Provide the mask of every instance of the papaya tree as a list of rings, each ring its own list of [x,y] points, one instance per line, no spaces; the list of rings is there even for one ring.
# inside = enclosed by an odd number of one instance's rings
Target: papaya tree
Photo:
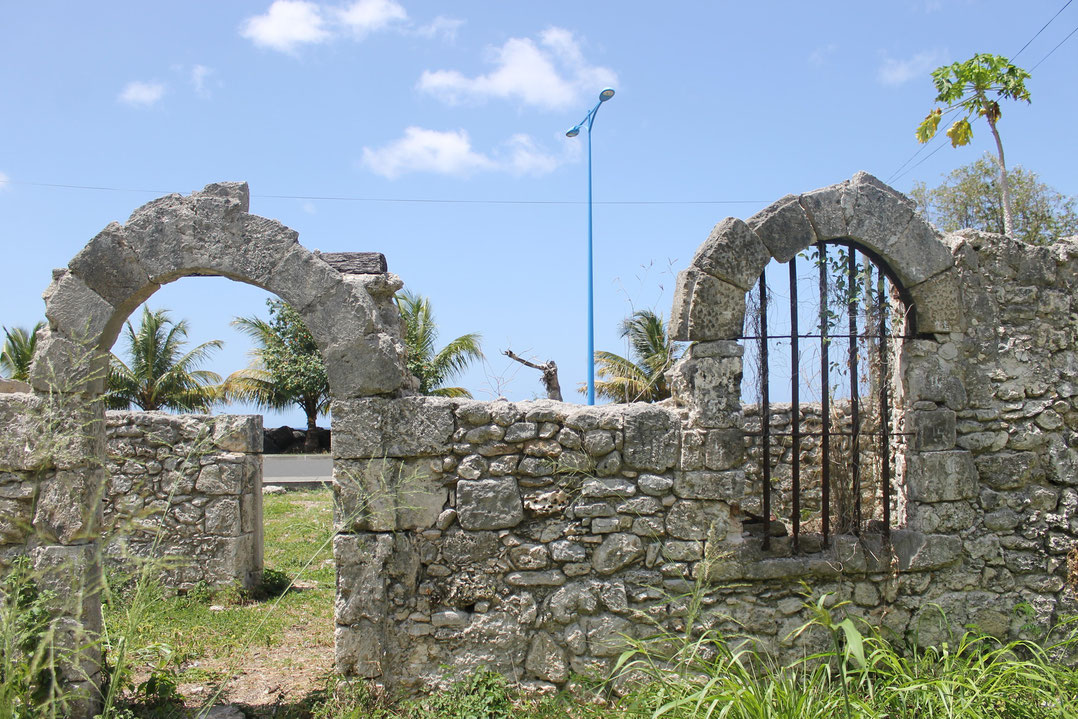
[[[932,79],[937,91],[936,101],[946,106],[933,109],[916,129],[916,136],[919,142],[926,143],[936,134],[944,112],[958,111],[961,115],[945,133],[955,148],[969,144],[973,134],[970,119],[975,116],[984,116],[996,145],[1006,235],[1015,237],[1015,226],[1003,148],[997,127],[1001,114],[1000,99],[1030,101],[1030,94],[1024,83],[1030,76],[1028,72],[1010,63],[1006,57],[988,54],[976,54],[971,59],[940,67],[932,72]]]

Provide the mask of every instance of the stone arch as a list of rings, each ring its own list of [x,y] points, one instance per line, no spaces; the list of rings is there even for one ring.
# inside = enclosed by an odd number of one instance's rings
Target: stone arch
[[[38,401],[61,397],[63,412],[71,414],[71,441],[60,460],[50,459],[57,469],[56,480],[41,490],[33,526],[46,539],[33,549],[35,565],[58,575],[48,580],[58,586],[91,587],[99,572],[96,534],[101,515],[105,434],[103,405],[95,401],[103,392],[109,352],[129,314],[164,284],[188,276],[222,276],[271,291],[297,310],[311,332],[325,360],[332,398],[347,415],[349,401],[366,397],[395,397],[411,393],[414,381],[406,369],[394,294],[402,285],[398,277],[386,272],[384,257],[372,253],[326,254],[311,252],[298,243],[298,233],[276,221],[248,213],[249,195],[247,183],[214,183],[188,196],[169,194],[137,208],[125,224],[111,223],[88,243],[65,268],[54,270],[53,281],[44,294],[48,327],[41,331],[29,381]],[[88,647],[75,681],[81,698],[71,709],[71,716],[93,716],[97,703],[94,686],[99,679],[100,653],[91,637],[100,629],[100,595],[93,590],[69,593],[82,597],[73,634],[89,633]]]
[[[771,259],[786,262],[818,241],[841,240],[871,256],[888,274],[911,310],[911,327],[919,334],[947,333],[961,329],[961,306],[951,252],[939,235],[917,212],[912,201],[872,176],[860,171],[852,179],[801,195],[787,195],[745,221],[730,217],[717,224],[706,241],[697,250],[689,268],[679,273],[671,322],[672,338],[681,341],[735,340],[742,334],[746,295]]]
[[[409,386],[392,298],[400,282],[382,268],[376,274],[344,274],[298,243],[298,233],[274,220],[248,214],[249,194],[246,183],[214,183],[186,197],[170,193],[135,210],[126,224],[111,223],[85,246],[64,269],[54,271],[54,280],[44,294],[49,331],[42,341],[31,384],[39,391],[53,390],[59,373],[66,386],[78,386],[76,357],[84,347],[100,351],[97,363],[103,362],[130,313],[162,285],[186,276],[222,276],[271,291],[297,310],[311,331],[326,361],[330,385],[335,399],[394,394]],[[101,393],[99,380],[81,388],[90,395]]]

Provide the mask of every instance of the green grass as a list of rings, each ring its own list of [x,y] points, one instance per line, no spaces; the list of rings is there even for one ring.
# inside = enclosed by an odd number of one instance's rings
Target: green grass
[[[302,633],[307,643],[322,647],[331,655],[335,576],[331,546],[326,542],[332,530],[332,497],[325,489],[265,496],[264,508],[265,564],[268,580],[280,573],[298,584],[281,596],[249,597],[234,589],[215,592],[199,587],[182,595],[171,594],[153,586],[155,608],[149,620],[138,627],[136,636],[128,638],[132,646],[167,646],[180,665],[179,680],[183,682],[213,680],[223,666],[242,665],[243,654],[253,649],[278,647],[291,635]],[[124,606],[105,606],[105,623],[119,624],[123,618]],[[215,667],[207,673],[206,666]]]
[[[327,674],[313,677],[283,703],[248,707],[248,715],[292,719],[612,719],[616,717],[752,719],[1068,719],[1078,716],[1078,672],[1056,660],[1061,655],[1075,656],[1078,640],[1072,623],[1041,644],[1022,641],[1007,643],[972,633],[953,638],[949,644],[927,649],[884,637],[845,615],[842,603],[828,608],[825,597],[808,604],[813,619],[800,630],[828,638],[829,650],[783,666],[753,651],[743,637],[726,637],[709,632],[663,633],[637,643],[619,660],[617,685],[633,687],[628,695],[614,701],[602,688],[597,695],[530,697],[499,676],[479,670],[447,691],[410,701],[387,702],[361,682],[344,683]],[[248,598],[235,591],[212,593],[200,589],[183,596],[168,596],[153,588],[152,610],[129,639],[133,660],[143,679],[155,672],[181,687],[195,683],[215,685],[244,667],[268,682],[291,673],[316,652],[330,666],[335,572],[328,540],[332,531],[332,500],[328,490],[315,490],[266,496],[264,505],[265,563],[268,578],[298,580],[299,587],[276,597]],[[124,606],[106,607],[106,619],[122,626]],[[148,712],[144,699],[136,717],[175,716]]]

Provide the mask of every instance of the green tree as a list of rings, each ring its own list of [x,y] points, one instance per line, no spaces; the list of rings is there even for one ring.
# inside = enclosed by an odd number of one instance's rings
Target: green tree
[[[420,381],[420,394],[449,397],[472,397],[471,393],[462,387],[448,387],[444,385],[461,373],[470,363],[483,357],[480,345],[481,336],[476,333],[466,334],[456,338],[440,350],[435,350],[438,332],[429,300],[422,296],[405,291],[397,294],[396,298],[402,320],[408,370]]]
[[[19,326],[8,330],[7,326],[2,328],[5,338],[3,347],[0,351],[0,372],[11,379],[24,382],[28,382],[30,367],[36,347],[37,339],[37,332],[44,327],[45,323],[41,320],[28,332]]]
[[[137,330],[128,320],[123,334],[131,362],[127,365],[113,353],[107,380],[106,406],[111,409],[128,409],[132,404],[146,411],[168,409],[186,412],[208,412],[220,398],[220,375],[200,368],[223,343],[219,340],[205,342],[186,352],[188,325],[185,319],[173,323],[165,309],[153,311],[144,306]]]
[[[653,402],[669,398],[671,394],[664,374],[677,359],[680,353],[676,344],[670,340],[663,317],[648,309],[636,311],[620,324],[620,336],[629,340],[630,359],[607,351],[595,352],[596,372],[599,379],[595,384],[596,395],[620,403],[640,401]],[[585,386],[580,386],[581,393],[587,392]]]
[[[305,452],[317,452],[317,418],[328,413],[331,404],[327,371],[321,354],[310,332],[297,312],[285,302],[275,299],[267,299],[270,321],[255,317],[236,318],[232,323],[254,341],[257,346],[251,351],[252,363],[248,368],[232,373],[224,382],[224,393],[230,399],[248,401],[264,409],[285,409],[294,405],[302,408],[307,420]]]
[[[956,110],[965,114],[953,123],[946,133],[954,147],[968,144],[973,135],[969,119],[975,114],[985,117],[996,144],[1005,228],[1005,234],[1015,238],[1015,227],[1003,147],[996,127],[1001,115],[998,99],[1023,100],[1030,103],[1030,95],[1024,83],[1030,76],[1028,72],[1012,64],[1003,55],[977,54],[968,60],[937,68],[931,75],[937,91],[936,101],[947,105],[942,109],[938,107],[932,110],[917,128],[916,137],[920,143],[928,142],[936,133],[944,111]]]
[[[968,228],[1002,234],[1007,232],[998,184],[999,177],[994,159],[987,155],[975,162],[952,171],[939,186],[930,189],[923,183],[916,183],[910,194],[928,220],[947,232]],[[1062,237],[1078,234],[1078,198],[1065,196],[1040,181],[1035,173],[1016,165],[1008,175],[1014,214],[1014,237],[1033,244],[1043,245]]]

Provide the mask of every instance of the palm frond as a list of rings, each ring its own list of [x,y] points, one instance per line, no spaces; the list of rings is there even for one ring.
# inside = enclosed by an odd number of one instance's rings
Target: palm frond
[[[21,327],[10,328],[2,327],[5,338],[3,347],[0,351],[0,373],[6,374],[10,379],[21,381],[28,381],[30,368],[36,348],[37,338],[37,333],[46,324],[42,321],[35,324],[29,332]]]
[[[419,381],[419,390],[421,394],[457,397],[471,397],[463,388],[448,388],[443,385],[464,371],[473,361],[482,359],[479,333],[470,333],[456,338],[440,350],[435,350],[438,332],[430,301],[422,296],[404,290],[396,297],[401,316],[408,369]]]

